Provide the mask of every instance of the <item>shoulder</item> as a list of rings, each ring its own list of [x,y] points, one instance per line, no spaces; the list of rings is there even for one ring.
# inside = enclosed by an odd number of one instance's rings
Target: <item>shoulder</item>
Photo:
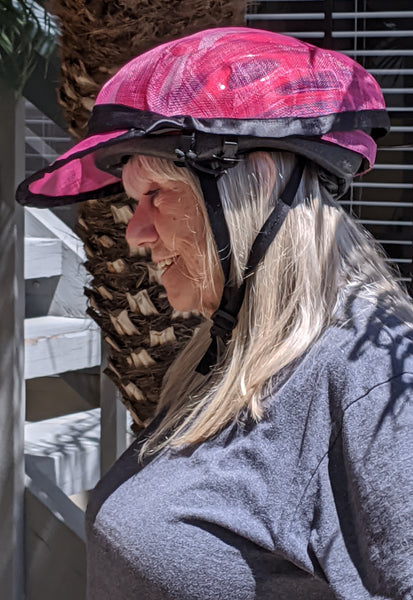
[[[387,418],[390,429],[406,424],[410,419],[406,417],[413,407],[413,328],[405,319],[403,308],[387,307],[379,302],[375,304],[364,300],[359,300],[347,309],[346,319],[340,327],[332,328],[327,336],[323,352],[330,350],[331,359],[327,367],[329,381],[337,399],[336,409],[340,411],[344,420],[351,424],[356,430],[368,423],[383,426],[383,420]],[[332,346],[336,347],[336,353],[331,350]]]
[[[361,298],[353,298],[341,309],[338,318],[338,324],[327,330],[325,342],[330,345],[334,343],[341,349],[343,354],[352,362],[372,354],[383,356],[399,355],[402,350],[406,355],[411,354],[413,339],[413,307],[387,305],[378,300],[372,301]],[[409,317],[410,323],[406,322]]]
[[[347,304],[337,325],[330,327],[310,351],[314,360],[326,366],[323,371],[336,392],[345,392],[346,402],[351,403],[364,396],[376,387],[396,379],[407,373],[413,374],[413,328],[403,320],[402,309],[384,307],[380,302],[375,303],[362,299],[356,299]]]
[[[328,420],[340,424],[346,411],[364,398],[372,397],[373,390],[383,391],[383,399],[394,393],[397,388],[409,388],[413,375],[413,327],[403,322],[403,315],[396,310],[387,309],[380,304],[357,298],[346,305],[336,323],[328,328],[294,367],[288,369],[288,376],[279,378],[271,397],[276,398],[292,396],[295,411],[300,410],[297,405],[297,399],[304,412],[316,406],[328,415]]]
[[[411,326],[405,324],[401,311],[387,309],[377,303],[358,300],[346,307],[344,318],[336,325],[330,327],[312,347],[291,375],[289,382],[294,387],[298,412],[303,412],[299,459],[306,468],[301,476],[296,474],[294,479],[302,484],[295,505],[293,522],[302,527],[307,515],[311,515],[311,541],[312,547],[333,589],[343,591],[343,571],[347,588],[377,590],[378,584],[383,595],[393,598],[402,590],[413,584],[411,565],[411,503],[413,480],[412,428],[413,420],[413,334]],[[290,403],[290,414],[297,409]]]

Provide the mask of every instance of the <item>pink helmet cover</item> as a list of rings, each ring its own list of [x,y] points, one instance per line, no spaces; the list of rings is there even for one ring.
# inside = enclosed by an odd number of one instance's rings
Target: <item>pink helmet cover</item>
[[[291,116],[303,118],[341,112],[384,109],[382,94],[376,81],[363,67],[348,57],[331,50],[321,49],[285,35],[267,31],[236,27],[218,29],[197,33],[188,37],[161,45],[127,63],[102,89],[96,100],[96,104],[119,104],[168,116],[187,115],[198,118],[277,119]]]
[[[365,157],[364,170],[371,168],[375,160],[376,146],[373,138],[385,131],[387,116],[381,91],[375,79],[360,65],[345,55],[316,47],[285,35],[259,30],[237,27],[212,29],[161,45],[127,63],[104,85],[96,100],[96,110],[90,135],[45,169],[35,174],[20,185],[16,195],[19,203],[39,206],[58,205],[107,195],[120,189],[119,178],[96,167],[93,155],[102,148],[112,147],[135,131],[136,147],[139,152],[138,138],[148,137],[151,131],[116,123],[116,117],[110,125],[107,119],[94,119],[101,108],[113,113],[121,107],[128,107],[138,115],[149,115],[156,125],[165,117],[174,118],[190,117],[202,125],[207,124],[213,134],[219,135],[223,124],[228,123],[235,129],[242,126],[244,135],[253,135],[259,124],[262,138],[283,139],[298,132],[307,139],[315,138]]]

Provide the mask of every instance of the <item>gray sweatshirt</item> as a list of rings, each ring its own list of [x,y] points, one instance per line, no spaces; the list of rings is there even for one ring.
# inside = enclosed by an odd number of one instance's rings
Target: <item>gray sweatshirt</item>
[[[219,435],[195,448],[164,451],[141,466],[137,462],[138,439],[115,464],[94,490],[87,512],[88,564],[88,600],[316,600],[413,599],[413,331],[368,302],[357,300],[349,309],[347,325],[329,328],[284,381],[264,400],[265,416],[258,424],[248,421],[226,427]]]

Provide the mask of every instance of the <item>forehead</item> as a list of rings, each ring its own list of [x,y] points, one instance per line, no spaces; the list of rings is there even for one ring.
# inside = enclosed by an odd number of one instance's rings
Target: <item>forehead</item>
[[[155,205],[162,208],[162,212],[170,214],[179,214],[183,213],[187,216],[201,215],[203,212],[194,190],[188,181],[175,180],[160,172],[158,173],[139,164],[139,162],[129,161],[124,167],[122,171],[122,179],[124,188],[127,195],[134,200],[141,200],[144,195],[152,191],[158,190],[162,193],[156,195]]]
[[[158,185],[165,185],[168,179],[160,173],[158,174],[151,170],[146,168],[137,161],[138,160],[130,159],[125,165],[122,170],[122,180],[124,188],[127,194],[131,196],[143,194],[150,190],[154,184]]]

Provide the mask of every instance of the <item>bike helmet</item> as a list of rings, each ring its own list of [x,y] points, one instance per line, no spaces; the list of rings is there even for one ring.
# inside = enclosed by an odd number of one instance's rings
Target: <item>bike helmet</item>
[[[381,91],[375,79],[349,57],[277,33],[247,28],[232,27],[207,30],[161,45],[130,61],[106,83],[97,97],[91,118],[87,137],[50,165],[25,180],[17,189],[17,200],[24,205],[42,207],[57,206],[110,195],[121,191],[121,168],[132,154],[142,154],[169,159],[194,171],[199,178],[225,278],[224,292],[220,307],[213,317],[211,355],[201,370],[207,370],[216,353],[216,338],[226,341],[232,332],[244,295],[244,287],[235,291],[229,284],[229,238],[217,187],[217,179],[250,151],[278,149],[297,154],[297,164],[281,198],[253,244],[245,276],[253,272],[281,225],[296,194],[306,158],[319,165],[322,179],[333,183],[336,197],[343,193],[354,176],[370,169],[374,165],[377,138],[389,131],[389,121]]]

